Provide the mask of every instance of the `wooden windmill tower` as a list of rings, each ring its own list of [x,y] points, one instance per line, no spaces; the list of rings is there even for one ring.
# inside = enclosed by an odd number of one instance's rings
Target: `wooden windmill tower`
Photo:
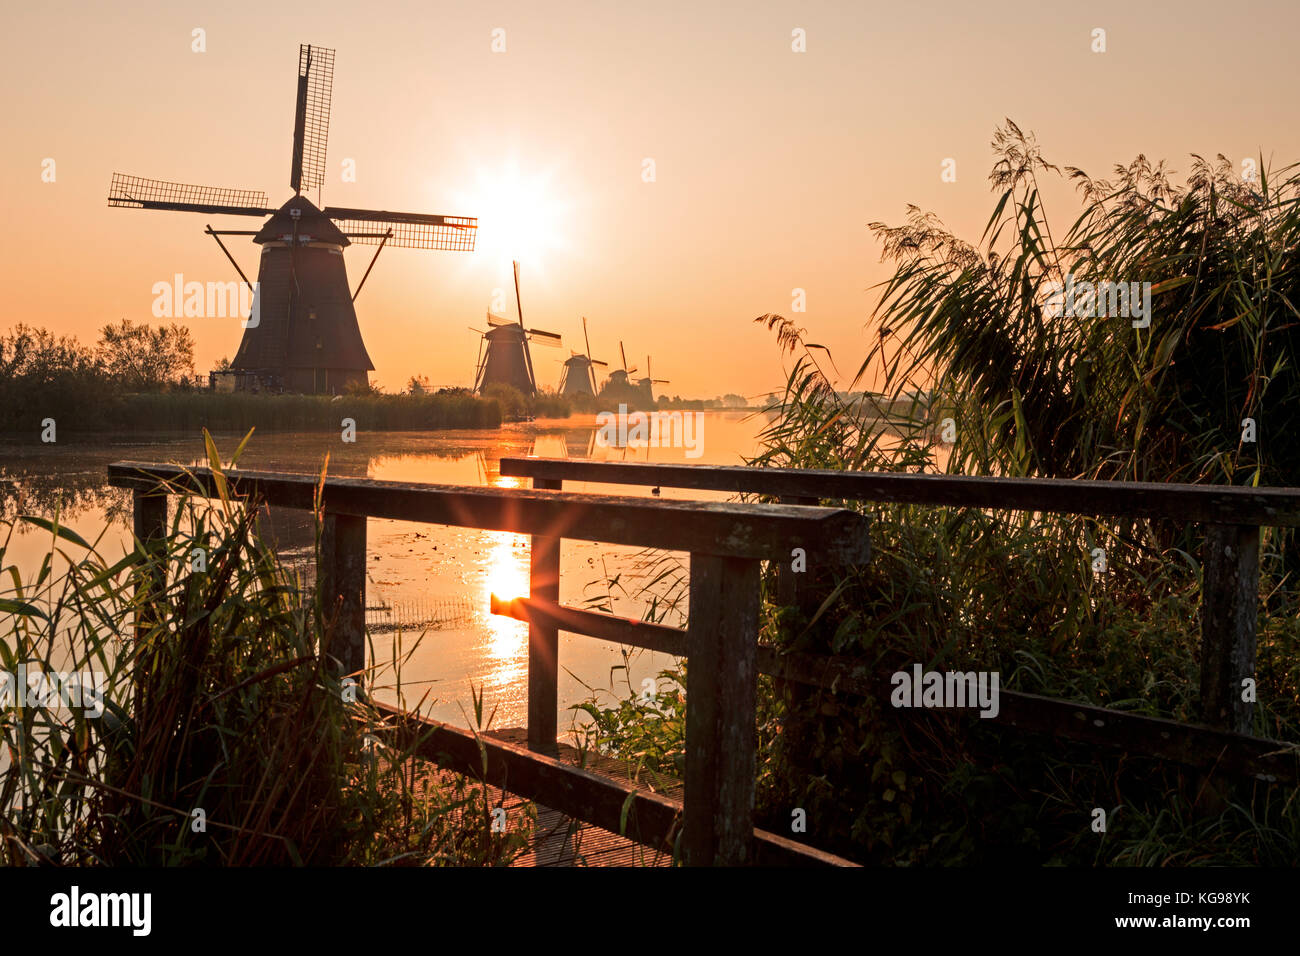
[[[529,343],[550,347],[560,347],[561,335],[534,329],[527,329],[524,324],[519,288],[519,264],[516,260],[513,265],[518,317],[517,323],[488,312],[489,329],[482,333],[477,364],[474,391],[481,393],[494,384],[510,385],[528,398],[536,395],[537,387]]]
[[[655,402],[652,385],[656,384],[667,384],[670,380],[663,380],[653,379],[651,368],[651,357],[647,354],[647,376],[637,380],[636,386],[641,398],[653,406]]]
[[[625,392],[633,388],[629,376],[637,370],[635,366],[629,367],[627,363],[625,349],[622,341],[620,341],[620,352],[622,367],[612,371],[602,391],[610,391]]]
[[[597,391],[597,384],[594,366],[608,367],[606,362],[592,359],[585,316],[583,318],[584,338],[586,353],[573,353],[569,359],[565,361],[560,384],[560,394],[569,396],[578,395],[590,395],[594,397]]]
[[[204,230],[215,239],[247,285],[248,279],[220,238],[224,235],[250,236],[261,249],[253,311],[232,364],[242,387],[280,388],[301,392],[340,393],[352,384],[366,385],[373,365],[361,337],[354,302],[384,246],[473,251],[477,225],[474,218],[317,206],[301,194],[304,189],[321,188],[324,178],[335,51],[302,44],[299,57],[290,185],[295,195],[278,209],[269,208],[263,192],[186,185],[114,174],[107,203],[111,206],[271,218],[258,230]],[[350,292],[342,250],[353,242],[379,245],[356,290]]]

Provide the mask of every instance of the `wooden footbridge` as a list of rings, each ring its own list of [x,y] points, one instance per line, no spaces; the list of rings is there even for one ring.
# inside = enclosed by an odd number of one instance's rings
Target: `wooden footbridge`
[[[851,659],[782,652],[758,644],[761,564],[774,561],[780,569],[778,599],[795,601],[798,578],[787,571],[793,549],[804,549],[808,567],[859,564],[870,558],[868,521],[855,511],[821,502],[897,502],[944,507],[1163,518],[1204,526],[1201,673],[1202,724],[1189,724],[1003,690],[998,721],[1024,731],[1076,739],[1219,773],[1292,782],[1300,776],[1297,745],[1250,736],[1253,704],[1242,700],[1242,680],[1254,675],[1260,527],[1300,527],[1300,490],[673,465],[506,458],[501,474],[532,478],[533,489],[504,489],[329,478],[321,489],[324,523],[318,585],[340,611],[332,645],[326,650],[348,674],[364,670],[367,517],[424,522],[531,535],[530,596],[492,608],[529,624],[527,728],[486,737],[385,706],[396,732],[423,739],[419,753],[448,771],[486,776],[502,793],[537,802],[553,836],[563,828],[568,837],[537,845],[531,863],[583,861],[582,839],[599,848],[586,862],[683,862],[693,865],[845,865],[847,861],[753,826],[756,758],[755,698],[758,673],[851,695],[885,698],[890,690]],[[655,787],[612,764],[581,766],[557,742],[558,636],[562,631],[690,658],[684,782]],[[563,538],[689,552],[689,621],[685,630],[627,619],[559,604],[560,542]],[[143,545],[166,532],[167,494],[218,495],[218,479],[209,470],[121,461],[109,466],[110,484],[134,490],[134,534]],[[223,476],[231,492],[276,506],[315,509],[318,480],[314,476],[240,471]],[[564,492],[564,481],[719,491],[772,498],[774,503],[688,501]]]

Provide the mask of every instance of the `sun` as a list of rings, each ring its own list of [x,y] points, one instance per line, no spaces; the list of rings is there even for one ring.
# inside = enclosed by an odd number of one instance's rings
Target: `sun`
[[[457,206],[478,217],[476,249],[496,261],[518,260],[524,270],[535,273],[544,271],[547,259],[567,248],[571,204],[559,190],[557,169],[533,169],[513,158],[494,166],[481,167],[477,170],[473,189],[457,197]]]

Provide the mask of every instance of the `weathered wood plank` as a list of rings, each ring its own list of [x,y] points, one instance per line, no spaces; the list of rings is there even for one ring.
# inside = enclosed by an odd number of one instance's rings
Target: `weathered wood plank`
[[[1222,772],[1290,782],[1300,779],[1300,745],[1244,735],[1217,729],[1004,689],[1000,691],[1001,711],[993,722],[1074,739],[1201,768],[1216,767]],[[686,630],[564,606],[550,608],[525,599],[493,606],[494,611],[526,622],[535,615],[555,622],[561,630],[683,657],[687,656]],[[851,658],[781,651],[761,644],[756,651],[758,673],[845,695],[888,699],[890,685],[875,678],[868,666]]]
[[[167,497],[138,489],[133,492],[133,534],[137,544],[137,554],[142,565],[157,559],[164,553],[168,524],[168,508]],[[137,572],[135,592],[136,608],[135,632],[138,637],[149,628],[150,593],[159,585],[158,575],[143,568]]]
[[[324,517],[321,540],[321,558],[318,574],[318,586],[324,618],[329,628],[329,647],[321,649],[335,664],[340,675],[352,675],[360,684],[365,666],[366,648],[365,609],[367,536],[365,517],[327,512]]]
[[[1265,781],[1294,782],[1300,778],[1300,745],[1234,733],[1226,730],[1124,712],[1025,693],[1002,690],[1000,694],[1000,712],[995,722],[1031,731],[1070,738],[1224,774],[1248,776]]]
[[[377,703],[400,744],[440,766],[480,779],[485,756],[487,761],[487,782],[615,833],[621,833],[644,845],[670,852],[681,822],[683,804],[633,784],[562,763],[558,758],[532,753],[527,748],[416,716],[391,705]],[[806,866],[813,865],[856,866],[850,861],[761,830],[753,830],[754,863],[770,866]],[[622,826],[625,810],[627,827]]]
[[[983,477],[724,466],[650,464],[559,459],[505,457],[500,461],[501,473],[508,476],[554,478],[597,483],[626,484],[779,496],[804,496],[828,500],[854,500],[1004,510],[1020,510],[1094,516],[1164,517],[1186,521],[1285,527],[1300,526],[1300,488],[1259,488],[1161,483]]]
[[[546,621],[529,621],[527,722],[529,750],[553,754],[556,748],[558,701],[558,629],[554,623]],[[561,538],[545,535],[532,535],[530,550],[530,597],[552,604],[558,603],[559,595]],[[533,485],[548,490],[558,490],[559,482],[539,478]]]
[[[1210,725],[1245,734],[1252,730],[1253,703],[1243,700],[1243,679],[1255,677],[1258,604],[1260,531],[1258,526],[1212,523],[1207,525],[1203,556],[1201,674],[1200,682],[1202,719]]]
[[[754,862],[752,842],[756,762],[756,665],[759,604],[759,563],[692,553],[690,561],[688,643],[690,664],[689,705],[686,711],[685,817],[682,842],[686,861],[692,865],[744,865]]]
[[[324,505],[332,512],[619,544],[768,560],[802,546],[810,560],[836,564],[865,562],[869,557],[869,520],[849,510],[719,502],[678,501],[520,489],[482,488],[329,477],[324,488]],[[163,481],[175,489],[212,497],[216,487],[209,469],[119,461],[108,466],[110,485],[150,490]],[[258,496],[273,505],[311,510],[317,482],[315,476],[241,471],[227,475],[234,494]]]
[[[533,598],[517,598],[510,601],[491,601],[490,612],[529,623],[542,623],[561,630],[593,637],[614,643],[642,648],[683,657],[687,654],[687,631],[683,629],[640,621],[558,604]]]

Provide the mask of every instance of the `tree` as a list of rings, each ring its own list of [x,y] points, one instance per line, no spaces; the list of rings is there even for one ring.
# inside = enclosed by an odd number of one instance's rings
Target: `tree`
[[[177,324],[155,328],[125,320],[116,325],[107,325],[101,329],[96,351],[106,375],[116,384],[126,389],[143,391],[158,390],[179,382],[194,372],[194,344],[189,330]]]

